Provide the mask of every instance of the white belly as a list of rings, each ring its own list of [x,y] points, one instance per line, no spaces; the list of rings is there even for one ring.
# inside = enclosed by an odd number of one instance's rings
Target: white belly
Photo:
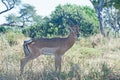
[[[41,49],[40,48],[40,53],[44,54],[45,55],[51,55],[55,54],[55,53],[58,48],[59,47],[52,48],[46,47]]]

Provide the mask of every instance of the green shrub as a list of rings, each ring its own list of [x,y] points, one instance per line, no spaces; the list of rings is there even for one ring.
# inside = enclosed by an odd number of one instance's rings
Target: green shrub
[[[28,28],[24,28],[22,31],[22,33],[26,36],[28,36],[32,38],[38,37],[42,37],[47,35],[44,33],[43,35],[44,30],[40,30],[42,29],[38,26],[32,26]]]
[[[6,37],[8,42],[10,46],[17,45],[18,44],[17,39],[19,39],[22,35],[22,33],[18,31],[10,31],[6,33]]]
[[[4,27],[0,27],[0,33],[5,33],[9,30],[8,29]]]

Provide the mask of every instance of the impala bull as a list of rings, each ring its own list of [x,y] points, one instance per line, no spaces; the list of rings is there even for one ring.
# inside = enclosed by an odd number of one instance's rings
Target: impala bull
[[[36,58],[41,55],[54,55],[55,57],[55,71],[59,71],[60,73],[61,69],[61,59],[62,55],[64,55],[66,51],[72,47],[76,40],[79,36],[79,27],[77,26],[68,27],[70,28],[70,35],[69,33],[68,37],[64,38],[50,38],[52,39],[46,38],[34,38],[27,41],[24,41],[23,47],[25,55],[26,56],[22,59],[21,60],[20,70],[22,74],[23,72],[24,66],[25,66],[27,62]]]

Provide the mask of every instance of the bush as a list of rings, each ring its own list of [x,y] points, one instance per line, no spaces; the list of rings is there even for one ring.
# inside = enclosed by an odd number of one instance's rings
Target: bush
[[[41,29],[37,29],[39,28],[35,26],[31,26],[30,28],[24,28],[22,31],[22,33],[26,36],[28,36],[32,38],[38,37],[42,37],[43,35]]]
[[[36,25],[31,26],[28,28],[24,28],[22,31],[22,33],[26,36],[28,36],[32,38],[37,38],[46,37],[50,37],[56,34],[54,34],[56,31],[48,26],[40,24],[38,24]]]
[[[4,27],[0,27],[0,33],[5,33],[9,30],[8,29]]]
[[[8,42],[10,46],[13,46],[18,44],[17,39],[19,39],[22,35],[22,33],[18,31],[10,31],[6,33],[6,37]]]

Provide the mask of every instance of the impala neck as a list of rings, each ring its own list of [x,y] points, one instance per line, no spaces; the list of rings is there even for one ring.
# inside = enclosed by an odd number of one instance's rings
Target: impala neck
[[[72,47],[75,42],[76,38],[76,36],[72,31],[68,37],[68,43],[67,45],[70,49]]]

